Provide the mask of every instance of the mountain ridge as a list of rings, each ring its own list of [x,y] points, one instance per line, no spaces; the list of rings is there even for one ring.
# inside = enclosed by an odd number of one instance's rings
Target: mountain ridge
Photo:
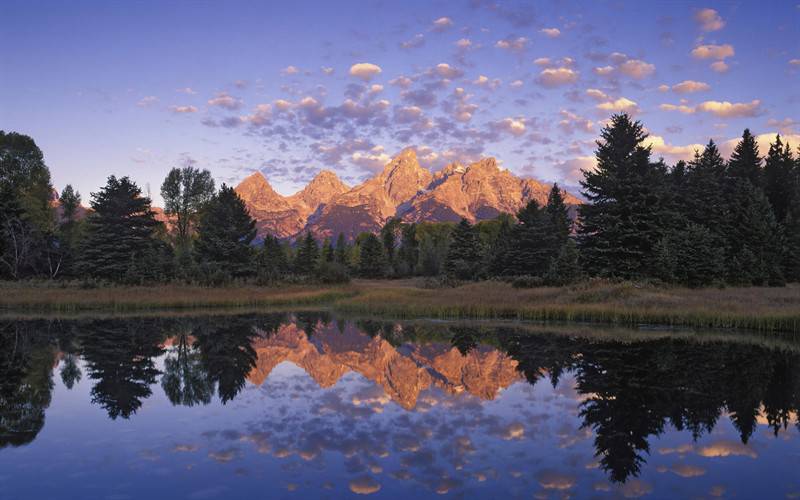
[[[420,165],[414,147],[404,149],[389,161],[379,173],[352,187],[348,186],[331,170],[322,170],[301,190],[291,196],[283,196],[275,191],[260,171],[247,177],[235,188],[256,220],[260,238],[270,233],[281,238],[293,238],[308,231],[318,238],[335,238],[341,233],[350,240],[362,231],[375,232],[390,218],[397,217],[407,222],[458,222],[462,217],[474,222],[493,218],[502,213],[515,213],[532,199],[544,205],[552,185],[528,178],[518,177],[506,169],[502,169],[495,158],[487,157],[466,165],[454,161],[435,174]],[[564,199],[569,206],[581,205],[581,200],[567,192]]]

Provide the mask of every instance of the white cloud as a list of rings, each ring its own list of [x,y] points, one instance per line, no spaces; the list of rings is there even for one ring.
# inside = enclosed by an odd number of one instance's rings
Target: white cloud
[[[458,48],[464,50],[468,49],[472,47],[473,43],[470,39],[466,38],[462,38],[458,40],[455,44]]]
[[[800,67],[800,58],[795,58],[797,59],[792,59],[788,61],[788,64],[795,67]]]
[[[697,92],[706,91],[710,89],[710,85],[706,83],[692,80],[685,80],[681,82],[672,86],[672,90],[677,93],[693,93]]]
[[[582,117],[567,110],[561,110],[559,113],[562,118],[559,122],[558,125],[565,133],[570,134],[574,133],[576,130],[590,133],[594,131],[594,123],[590,120]]]
[[[664,93],[664,92],[668,92],[670,90],[670,86],[665,84],[663,84],[658,86],[658,91]]]
[[[704,45],[700,45],[694,48],[691,52],[692,56],[697,59],[710,59],[723,60],[736,54],[733,46],[729,44],[716,45],[714,44],[708,44]]]
[[[453,23],[452,19],[448,17],[441,17],[433,21],[433,29],[436,31],[443,31],[451,27]]]
[[[207,101],[208,105],[220,107],[231,110],[235,110],[241,108],[242,104],[241,100],[230,95],[226,92],[220,92],[213,98]]]
[[[725,22],[716,10],[708,8],[704,8],[696,12],[694,17],[696,22],[697,22],[702,30],[708,32],[717,31],[721,29],[725,26]]]
[[[658,156],[662,156],[666,159],[671,161],[686,160],[693,158],[695,151],[702,151],[704,146],[700,144],[693,144],[682,146],[678,146],[667,143],[665,139],[661,136],[651,134],[644,141],[645,146],[651,146],[652,151]]]
[[[328,76],[332,75],[334,72],[334,68],[330,67],[321,67],[321,69],[322,73]]]
[[[189,105],[183,106],[174,105],[170,107],[171,111],[178,114],[195,113],[199,110],[197,107]]]
[[[506,39],[500,40],[495,43],[495,47],[500,49],[518,52],[525,50],[529,40],[525,37],[519,37],[515,39]]]
[[[471,83],[479,86],[491,89],[495,89],[501,84],[501,80],[496,78],[495,79],[491,79],[484,75],[479,75],[479,77]]]
[[[602,91],[598,89],[591,88],[586,90],[587,96],[598,101],[607,101],[610,99],[609,96]]]
[[[675,105],[666,103],[660,105],[659,108],[664,111],[677,111],[686,114],[692,114],[695,112],[695,108],[681,104],[679,105]]]
[[[140,107],[149,107],[157,103],[160,100],[155,96],[146,96],[137,102],[137,106]]]
[[[533,63],[539,66],[550,66],[551,64],[551,59],[547,57],[541,57],[534,60]]]
[[[557,68],[547,68],[542,70],[537,80],[540,84],[546,87],[555,87],[576,82],[578,78],[578,72],[569,68],[563,67]]]
[[[375,76],[381,73],[382,69],[377,65],[370,63],[357,63],[352,65],[349,71],[350,75],[361,79],[365,81],[369,81]]]
[[[716,61],[710,65],[710,68],[714,71],[718,73],[724,73],[728,71],[729,67],[729,65],[723,61]]]
[[[299,73],[299,69],[292,65],[290,65],[285,68],[282,69],[280,73],[284,76],[290,76]]]
[[[372,148],[368,151],[355,151],[351,156],[351,161],[356,165],[374,172],[379,170],[391,160],[390,156],[385,152],[383,146],[377,145]]]
[[[401,75],[389,81],[390,84],[403,88],[408,88],[414,82],[411,78]]]
[[[400,43],[400,47],[406,49],[421,47],[425,42],[425,38],[423,34],[419,33],[412,37],[408,40]]]
[[[597,110],[617,112],[635,113],[639,111],[638,105],[636,102],[621,96],[618,99],[601,103],[596,106]]]
[[[182,88],[176,89],[176,92],[183,93],[189,95],[194,95],[198,92],[189,87],[186,87]]]
[[[761,113],[760,100],[756,99],[748,103],[733,103],[726,101],[705,101],[696,106],[696,110],[710,113],[722,118],[728,118],[751,117],[756,116]]]
[[[439,63],[433,68],[433,72],[443,78],[450,79],[457,78],[463,75],[463,72],[457,68],[453,67],[446,63]]]
[[[550,38],[556,38],[560,36],[561,34],[560,30],[557,28],[545,28],[538,31],[542,34]]]
[[[523,86],[524,84],[525,83],[521,80],[517,79],[509,83],[509,86],[513,88],[519,88]]]
[[[493,122],[492,127],[498,130],[506,132],[518,137],[524,134],[526,129],[525,119],[507,117],[497,122]]]
[[[599,67],[595,67],[593,70],[594,73],[599,76],[608,76],[614,73],[614,67],[610,66],[606,65],[608,66]]]
[[[597,167],[597,161],[595,156],[580,156],[555,164],[556,168],[562,172],[562,175],[565,181],[570,184],[576,184],[584,178],[582,171],[594,171]]]
[[[654,73],[655,69],[655,65],[636,59],[629,59],[620,64],[619,68],[620,72],[635,79],[642,79]]]

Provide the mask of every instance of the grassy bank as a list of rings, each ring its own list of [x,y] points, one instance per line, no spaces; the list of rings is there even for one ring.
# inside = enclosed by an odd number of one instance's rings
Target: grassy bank
[[[0,289],[0,310],[6,314],[67,313],[86,311],[152,311],[176,309],[239,308],[313,306],[328,307],[346,313],[406,319],[413,318],[453,319],[509,319],[598,323],[625,326],[646,324],[703,328],[735,328],[762,331],[800,332],[800,287],[772,288],[735,288],[694,290],[679,288],[639,287],[633,284],[590,283],[561,288],[515,289],[506,283],[494,282],[475,283],[453,288],[421,289],[418,281],[357,281],[347,285],[335,286],[307,286],[206,288],[185,286],[129,287],[94,289],[36,287],[28,285],[6,285]]]

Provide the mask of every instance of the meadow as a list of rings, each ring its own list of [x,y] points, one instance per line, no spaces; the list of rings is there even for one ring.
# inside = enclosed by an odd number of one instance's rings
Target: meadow
[[[712,288],[696,289],[656,286],[626,282],[589,281],[566,287],[515,288],[507,283],[496,281],[469,283],[460,286],[431,288],[422,280],[356,280],[346,285],[299,285],[207,287],[173,285],[138,287],[116,287],[85,289],[75,286],[51,286],[27,283],[7,283],[0,286],[0,311],[4,316],[49,314],[147,312],[176,310],[315,307],[328,308],[342,313],[400,319],[426,318],[435,319],[496,319],[609,324],[623,326],[639,326],[643,325],[722,329],[742,329],[769,332],[800,332],[800,286],[794,285],[778,288]]]

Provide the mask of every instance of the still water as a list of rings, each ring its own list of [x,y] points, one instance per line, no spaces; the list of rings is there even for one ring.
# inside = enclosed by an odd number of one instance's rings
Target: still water
[[[336,318],[327,313],[300,313],[267,315],[17,321],[0,322],[0,499],[130,498],[334,498],[370,495],[376,498],[466,497],[471,498],[625,497],[672,498],[699,497],[776,498],[800,496],[800,344],[791,340],[738,335],[613,331],[501,324],[397,323]]]

